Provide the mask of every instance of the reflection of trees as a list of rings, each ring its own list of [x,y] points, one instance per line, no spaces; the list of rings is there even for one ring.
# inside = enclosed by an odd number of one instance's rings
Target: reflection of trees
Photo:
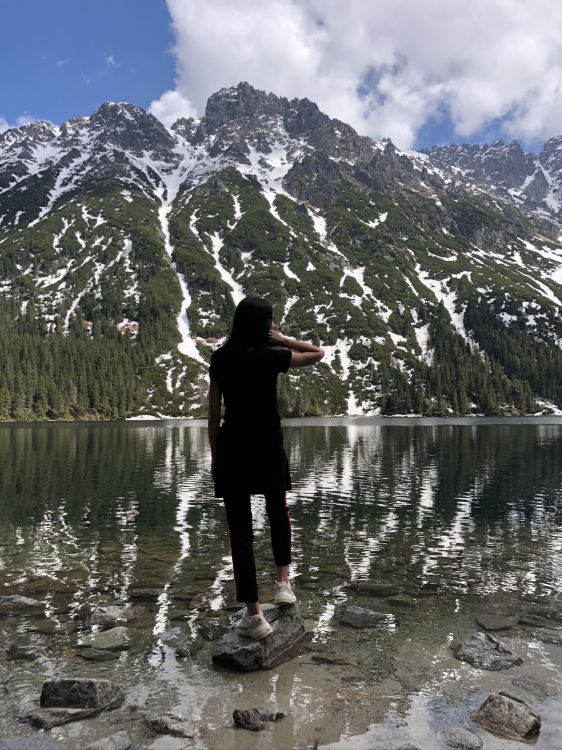
[[[430,575],[450,576],[462,588],[470,576],[480,575],[497,582],[505,564],[522,569],[534,564],[537,577],[551,581],[560,570],[562,432],[558,425],[468,425],[370,422],[336,426],[285,426],[285,439],[294,485],[290,498],[297,571],[314,576],[319,569],[344,579],[370,576],[383,562],[407,572],[419,583]],[[231,588],[224,558],[229,553],[222,504],[212,496],[206,429],[176,424],[139,426],[134,424],[4,426],[0,430],[0,526],[24,537],[30,565],[34,554],[43,557],[41,565],[62,571],[69,556],[88,556],[92,562],[84,588],[106,583],[123,599],[135,582],[167,591],[208,589],[218,604]],[[267,525],[263,528],[263,513],[257,513],[257,556],[271,560]],[[483,557],[477,550],[485,548],[494,553]],[[506,549],[514,562],[505,563]],[[43,541],[48,527],[49,543]]]

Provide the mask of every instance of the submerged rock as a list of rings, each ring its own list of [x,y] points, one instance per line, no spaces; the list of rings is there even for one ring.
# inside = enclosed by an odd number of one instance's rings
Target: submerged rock
[[[512,685],[526,691],[540,700],[544,700],[551,695],[544,685],[527,675],[520,675],[512,680]]]
[[[233,712],[233,720],[236,727],[252,731],[261,731],[266,727],[265,722],[274,722],[283,718],[285,714],[281,712],[263,711],[256,708],[252,709],[235,709]]]
[[[127,732],[123,730],[106,738],[101,739],[86,746],[84,750],[131,750],[133,744]]]
[[[104,679],[78,678],[61,678],[47,681],[43,684],[40,699],[40,706],[45,707],[95,708],[120,705],[123,701],[125,696],[121,688],[113,682]]]
[[[396,595],[402,591],[401,587],[393,583],[375,582],[358,582],[351,585],[350,588],[360,595],[379,597],[386,597]]]
[[[5,596],[0,596],[0,614],[22,614],[39,613],[43,611],[43,607],[39,601],[25,596],[15,595],[9,595]]]
[[[533,613],[525,613],[519,617],[518,624],[528,627],[546,628],[553,627],[553,623],[549,618]]]
[[[543,628],[539,628],[533,632],[534,637],[544,643],[555,644],[553,645],[562,646],[562,629]]]
[[[35,736],[17,737],[10,737],[0,738],[0,750],[69,750],[66,745],[46,735],[33,735]]]
[[[495,631],[512,628],[516,623],[516,619],[509,616],[485,613],[476,616],[477,623],[486,630]]]
[[[335,655],[327,654],[312,654],[311,659],[315,662],[319,664],[326,664],[342,666],[349,666],[356,667],[358,664],[357,660],[349,657],[344,657]]]
[[[484,702],[477,711],[471,714],[470,719],[476,724],[493,733],[510,739],[521,740],[531,739],[539,733],[541,725],[541,719],[538,713],[523,701],[507,693],[501,692],[491,694]]]
[[[118,659],[119,652],[106,650],[95,648],[91,648],[83,648],[78,651],[78,656],[89,661],[101,662],[106,661]]]
[[[445,745],[453,750],[480,750],[483,745],[482,739],[467,729],[460,727],[443,730],[441,734]]]
[[[117,626],[108,630],[86,635],[81,638],[77,644],[81,647],[86,647],[105,650],[126,650],[130,647],[129,642],[128,631],[126,627],[122,626]]]
[[[161,734],[167,734],[178,737],[189,738],[193,738],[196,732],[193,724],[182,715],[171,712],[167,712],[163,714],[147,714],[145,717],[146,724],[155,732]]]
[[[35,648],[26,644],[11,644],[6,651],[7,659],[10,660],[21,660],[34,661],[43,655]]]
[[[296,605],[291,605],[280,607],[272,606],[263,608],[264,616],[272,626],[273,632],[258,642],[248,637],[239,635],[236,631],[235,626],[215,644],[212,654],[213,663],[244,671],[260,669],[269,669],[295,656],[306,641],[307,635],[305,631],[304,622]]]
[[[515,654],[507,645],[493,636],[482,632],[477,632],[471,636],[454,649],[454,654],[457,659],[471,664],[476,667],[492,671],[497,671],[515,666],[523,663],[523,659]]]
[[[380,613],[366,608],[355,606],[348,606],[344,611],[339,620],[343,623],[359,629],[364,628],[368,628],[387,625],[394,621],[394,616],[390,614]]]
[[[86,619],[86,624],[91,627],[95,625],[104,628],[112,628],[116,623],[127,619],[126,616],[125,609],[114,605],[107,605],[105,606],[94,606]]]

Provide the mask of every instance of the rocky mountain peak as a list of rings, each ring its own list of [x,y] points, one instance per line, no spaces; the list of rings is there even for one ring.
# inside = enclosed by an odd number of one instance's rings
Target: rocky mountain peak
[[[207,132],[212,133],[222,126],[236,119],[264,115],[276,116],[283,113],[287,105],[287,100],[270,93],[256,89],[246,82],[240,82],[237,86],[221,89],[208,99],[205,112],[205,123]]]

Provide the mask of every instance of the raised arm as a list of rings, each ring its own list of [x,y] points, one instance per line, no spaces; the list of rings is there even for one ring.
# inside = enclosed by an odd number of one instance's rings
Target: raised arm
[[[280,346],[292,350],[292,355],[289,367],[291,368],[309,366],[317,363],[324,357],[325,353],[323,349],[307,342],[301,341],[282,335],[276,329],[271,329],[269,333],[268,343],[273,346]]]

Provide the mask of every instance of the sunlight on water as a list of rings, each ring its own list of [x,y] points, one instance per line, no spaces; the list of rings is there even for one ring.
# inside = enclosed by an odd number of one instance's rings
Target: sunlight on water
[[[365,731],[372,723],[375,702],[379,722],[395,713],[415,715],[429,738],[436,690],[454,690],[467,673],[450,657],[449,642],[472,632],[476,611],[518,612],[529,609],[528,599],[562,594],[562,423],[444,423],[367,420],[307,424],[305,420],[283,428],[294,486],[288,498],[292,522],[294,557],[291,574],[314,647],[344,655],[349,681],[329,689],[322,667],[306,658],[260,678],[248,677],[244,688],[259,703],[275,704],[280,693],[291,710],[291,740],[330,742]],[[187,710],[224,732],[231,700],[243,690],[241,680],[209,669],[208,640],[234,611],[232,569],[222,503],[213,497],[206,429],[202,426],[179,422],[159,425],[7,425],[0,428],[0,591],[25,594],[41,601],[41,619],[53,623],[53,635],[33,634],[48,656],[34,665],[35,675],[22,670],[13,703],[69,658],[75,671],[81,667],[76,640],[90,631],[85,618],[92,605],[117,605],[126,608],[131,647],[109,663],[94,665],[101,675],[115,672],[139,700],[151,700],[168,709]],[[262,497],[252,498],[256,555],[262,599],[271,600],[274,576],[268,521]],[[526,637],[521,629],[514,634],[535,669],[562,688],[562,648]],[[340,626],[341,608],[352,603],[389,613],[388,626],[372,634]],[[404,600],[357,598],[353,588],[365,581],[389,584]],[[176,627],[204,654],[180,661],[164,637]],[[4,641],[16,636],[15,620],[0,620]],[[323,735],[315,729],[329,713],[332,723]],[[33,618],[17,626],[20,635],[33,631]],[[371,709],[363,708],[361,689],[353,687],[353,679],[369,697]],[[275,731],[286,741],[287,723]],[[0,726],[10,727],[9,711]],[[219,693],[227,703],[213,703]]]

